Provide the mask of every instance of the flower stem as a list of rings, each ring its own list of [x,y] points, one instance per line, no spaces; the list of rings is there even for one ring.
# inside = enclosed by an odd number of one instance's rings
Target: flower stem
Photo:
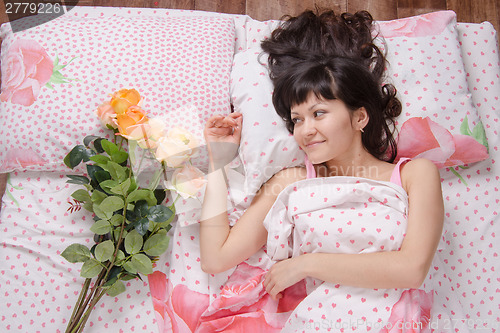
[[[74,320],[75,320],[75,314],[80,310],[87,295],[88,290],[91,282],[91,278],[86,278],[85,282],[79,295],[79,297],[76,303],[72,314],[70,318],[71,318],[67,328],[66,333],[70,332],[69,331],[70,325],[72,325]]]

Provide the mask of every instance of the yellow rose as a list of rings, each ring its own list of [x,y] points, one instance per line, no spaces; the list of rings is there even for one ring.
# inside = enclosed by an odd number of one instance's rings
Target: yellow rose
[[[193,198],[197,196],[197,194],[203,187],[206,183],[205,175],[198,169],[192,165],[188,164],[178,169],[173,173],[171,182],[167,182],[166,187],[169,189],[174,190],[185,199],[189,198]]]
[[[129,107],[138,105],[141,99],[141,97],[137,90],[133,89],[121,89],[113,94],[111,98],[110,104],[118,115],[123,114],[129,109]]]
[[[144,112],[140,107],[136,106],[131,106],[122,114],[117,114],[115,121],[119,131],[120,135],[128,139],[139,140],[143,138],[146,133],[143,125],[147,123],[148,119]]]
[[[105,102],[99,106],[98,107],[94,112],[98,117],[103,127],[111,126],[111,127],[116,129],[117,127],[116,123],[115,122],[116,114],[114,110],[111,106],[109,102]]]

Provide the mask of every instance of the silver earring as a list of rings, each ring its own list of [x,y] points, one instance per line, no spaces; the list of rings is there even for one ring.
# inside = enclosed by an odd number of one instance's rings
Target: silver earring
[[[360,128],[360,132],[363,133],[364,133],[364,132],[363,128]]]

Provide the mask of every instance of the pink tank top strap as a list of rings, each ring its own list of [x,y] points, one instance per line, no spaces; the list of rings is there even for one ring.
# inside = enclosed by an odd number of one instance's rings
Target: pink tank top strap
[[[395,166],[391,175],[390,182],[391,182],[400,186],[402,186],[401,179],[400,171],[401,165],[411,160],[409,159],[411,158],[401,158]]]
[[[304,163],[306,167],[307,175],[306,174],[307,179],[314,178],[316,178],[316,172],[313,165],[308,159],[307,154],[305,157]]]

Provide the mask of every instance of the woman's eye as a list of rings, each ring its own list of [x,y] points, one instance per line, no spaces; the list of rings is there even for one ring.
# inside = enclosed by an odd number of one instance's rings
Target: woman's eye
[[[315,111],[314,114],[315,117],[321,116],[322,115],[326,113],[327,112],[323,111],[319,110],[320,111]]]
[[[296,124],[296,123],[300,121],[301,120],[297,118],[293,118],[292,120],[291,118],[292,123]]]

